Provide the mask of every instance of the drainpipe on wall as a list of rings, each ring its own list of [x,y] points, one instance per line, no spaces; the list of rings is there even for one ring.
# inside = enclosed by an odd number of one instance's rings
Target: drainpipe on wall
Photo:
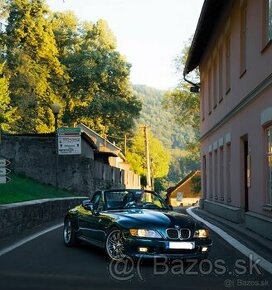
[[[199,93],[200,87],[200,83],[195,83],[191,81],[186,78],[186,74],[184,72],[183,76],[184,80],[188,83],[192,85],[192,87],[190,87],[190,92],[195,93]]]

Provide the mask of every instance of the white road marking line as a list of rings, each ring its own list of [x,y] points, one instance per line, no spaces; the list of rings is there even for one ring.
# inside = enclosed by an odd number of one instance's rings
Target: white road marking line
[[[264,269],[271,274],[272,274],[272,263],[271,263],[267,260],[261,256],[235,239],[224,231],[218,227],[203,219],[191,211],[196,207],[191,207],[187,209],[186,208],[187,213],[191,215],[194,218],[203,223],[208,227],[219,235],[224,239],[231,245],[247,257],[251,259],[255,262],[259,261],[258,265],[259,265]]]
[[[1,256],[23,245],[28,242],[29,242],[38,237],[63,226],[63,223],[61,223],[56,225],[55,225],[48,228],[44,230],[30,236],[21,240],[10,246],[2,249],[0,251],[0,256]]]

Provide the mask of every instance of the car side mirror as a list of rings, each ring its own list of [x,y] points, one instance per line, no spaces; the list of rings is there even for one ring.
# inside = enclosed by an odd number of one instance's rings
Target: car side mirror
[[[93,212],[93,204],[91,203],[86,205],[87,209]]]
[[[97,216],[101,213],[100,212],[101,208],[100,210],[98,204],[92,204],[92,214],[96,216]]]
[[[89,210],[93,212],[93,203],[92,203],[88,200],[84,200],[83,202],[82,200],[82,205],[84,209]]]

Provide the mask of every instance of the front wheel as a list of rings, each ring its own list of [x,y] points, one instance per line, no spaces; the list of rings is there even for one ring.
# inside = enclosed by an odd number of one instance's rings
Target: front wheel
[[[71,217],[70,219],[69,217],[65,219],[63,231],[63,236],[64,244],[69,247],[74,246],[78,244],[78,240],[76,236],[74,228],[72,222]]]
[[[109,233],[106,240],[106,251],[110,259],[115,261],[119,261],[125,258],[126,257],[124,247],[124,239],[122,233],[119,229],[112,229]]]

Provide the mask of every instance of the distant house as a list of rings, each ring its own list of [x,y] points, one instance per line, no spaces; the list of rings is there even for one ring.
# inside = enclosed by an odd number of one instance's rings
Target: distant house
[[[172,187],[170,187],[167,191],[167,196],[170,204],[175,207],[176,206],[185,206],[197,204],[201,196],[200,192],[195,194],[193,189],[198,176],[199,179],[201,175],[199,170],[194,170],[179,182],[176,186]]]
[[[187,59],[183,75],[190,79],[189,73],[198,67],[200,72],[200,97],[201,119],[200,133],[202,168],[202,198],[201,205],[208,211],[236,223],[245,223],[246,227],[272,240],[272,92],[272,0],[257,1],[251,0],[205,0]]]

